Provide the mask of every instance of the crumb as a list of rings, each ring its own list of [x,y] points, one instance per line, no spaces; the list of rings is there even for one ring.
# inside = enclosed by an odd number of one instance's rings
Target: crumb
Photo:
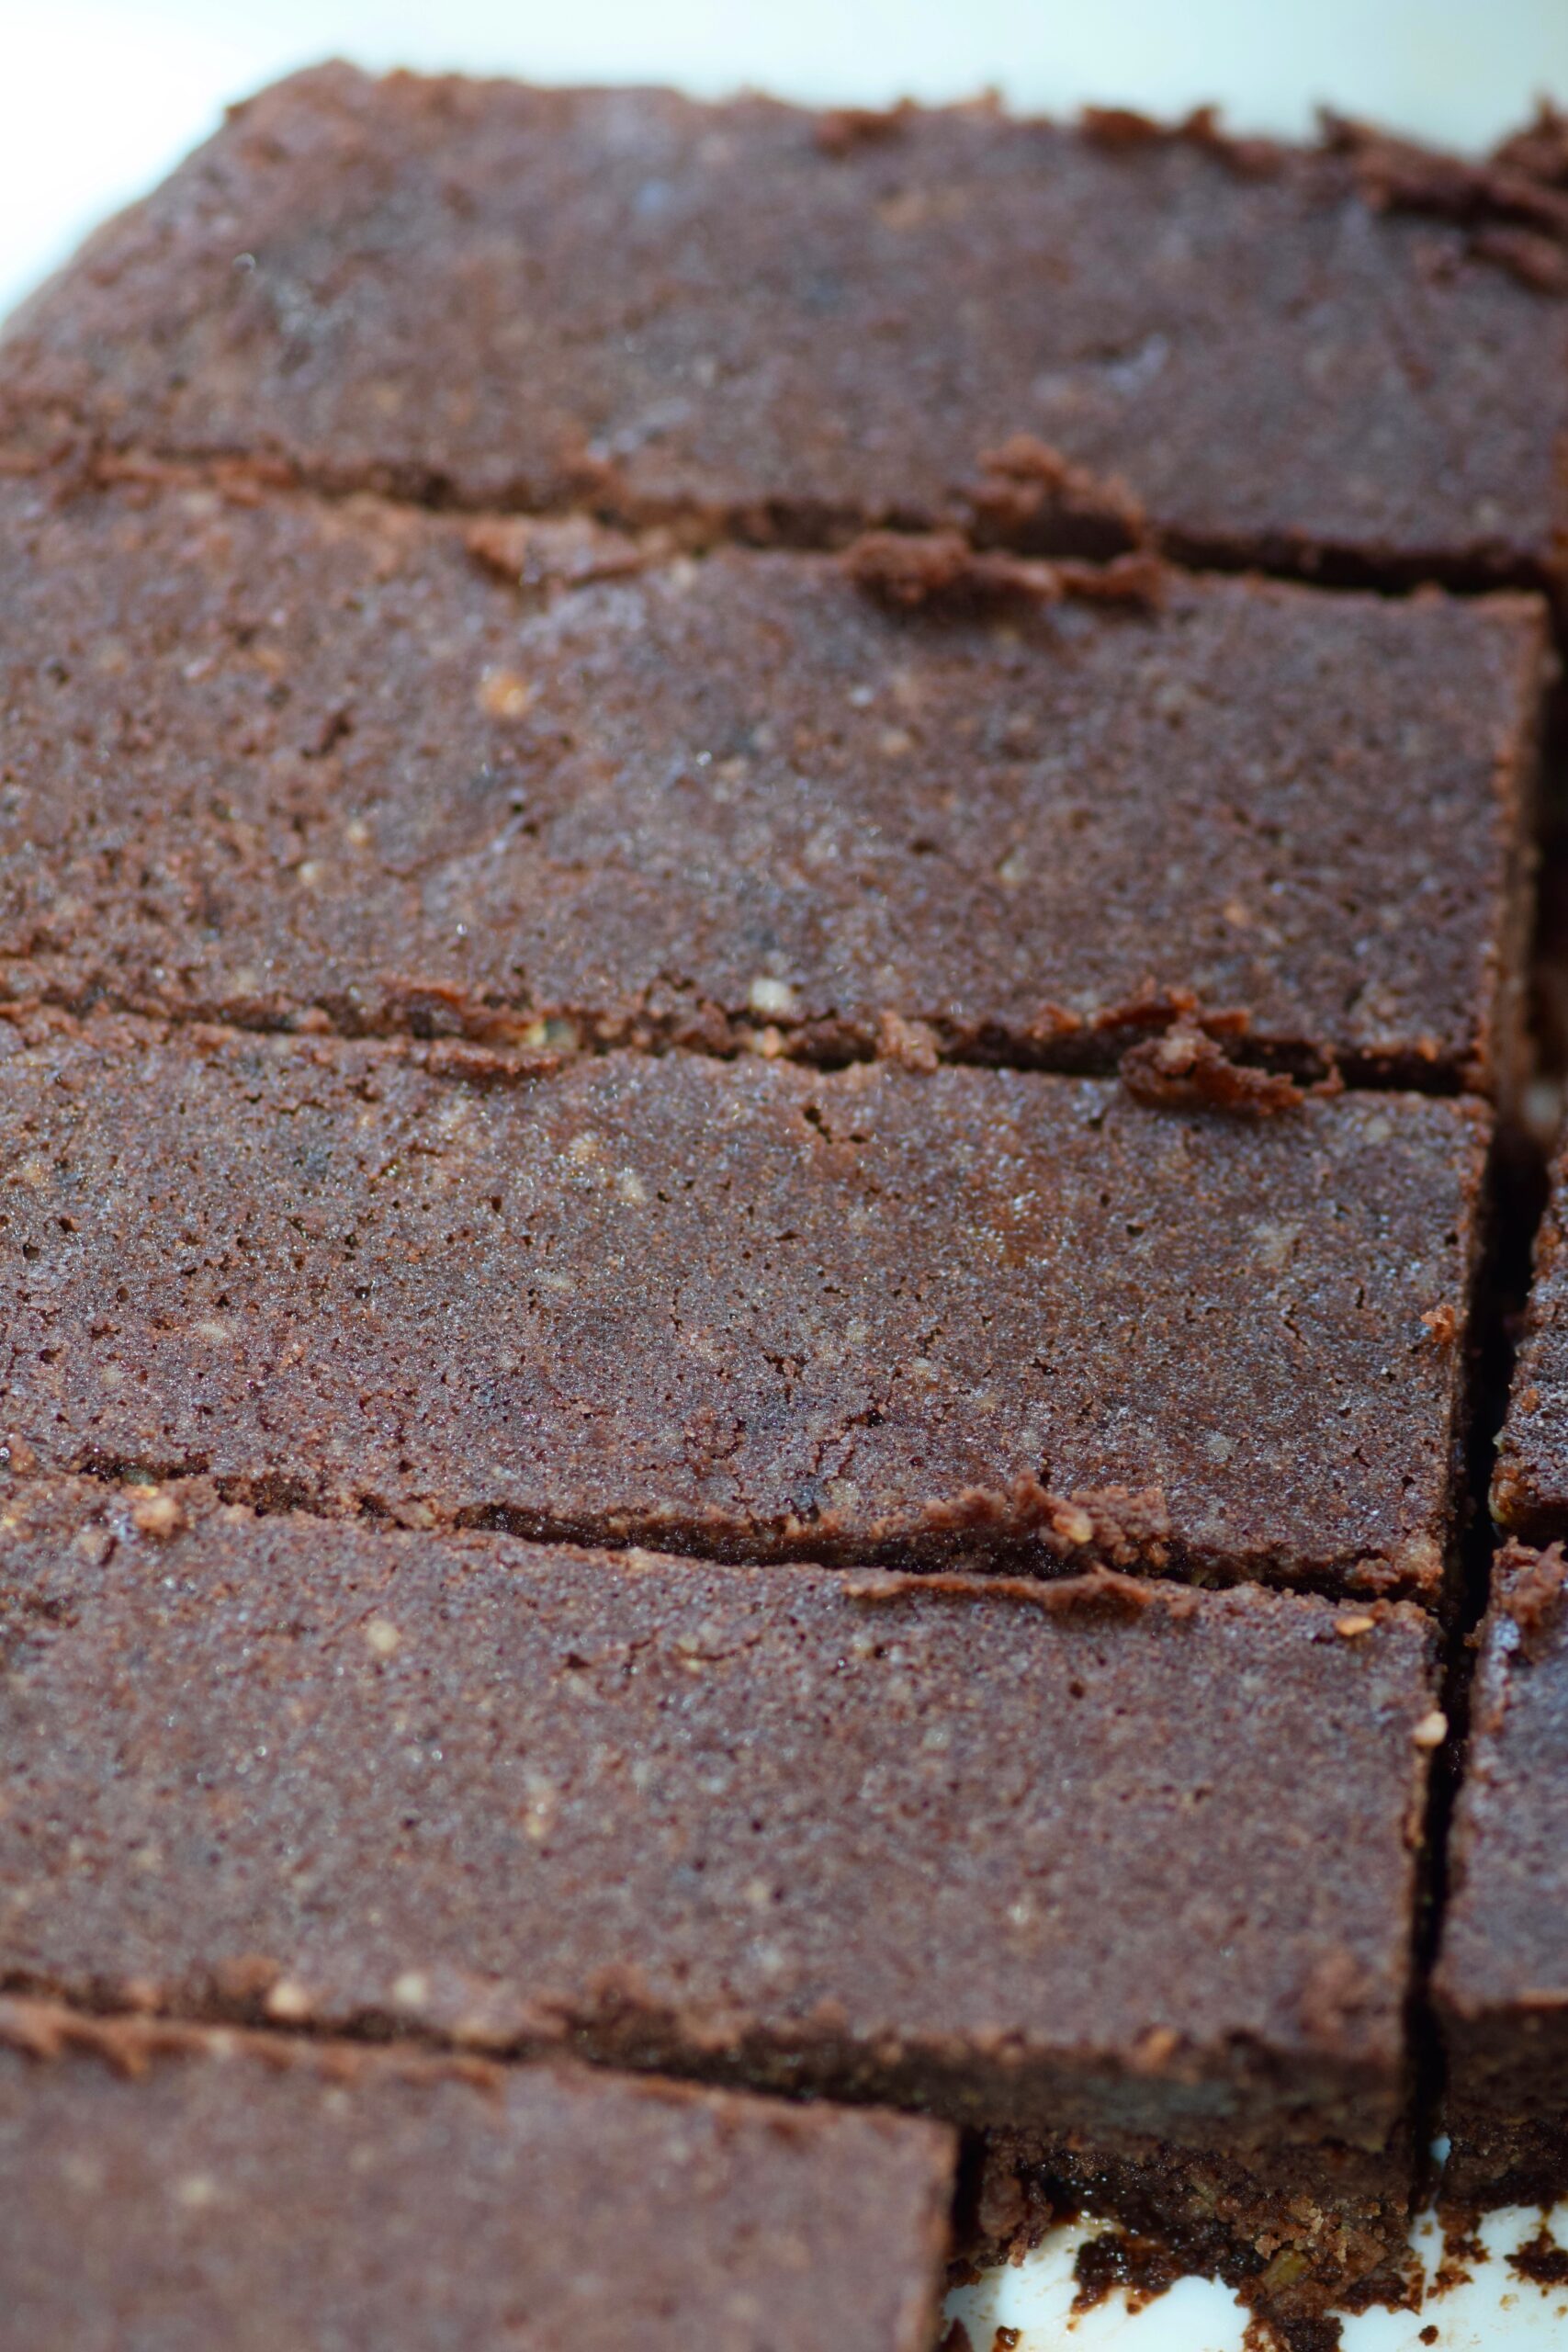
[[[1133,1046],[1122,1057],[1119,1074],[1133,1098],[1152,1107],[1212,1111],[1255,1118],[1273,1116],[1301,1106],[1304,1091],[1288,1077],[1235,1063],[1213,1038],[1196,1027],[1179,1022],[1157,1036]]]
[[[131,1503],[130,1516],[138,1532],[159,1541],[168,1540],[181,1530],[185,1522],[183,1509],[174,1496],[156,1488],[140,1494]]]
[[[837,160],[864,146],[886,143],[901,136],[915,107],[906,99],[891,108],[881,109],[851,107],[829,109],[818,117],[815,127],[815,143],[822,153]]]
[[[1435,1344],[1444,1347],[1451,1345],[1457,1333],[1458,1320],[1455,1309],[1451,1304],[1444,1302],[1422,1314],[1419,1319],[1429,1333]]]

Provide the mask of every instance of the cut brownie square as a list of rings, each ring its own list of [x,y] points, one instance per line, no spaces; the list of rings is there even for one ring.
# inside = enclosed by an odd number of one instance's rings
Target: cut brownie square
[[[1078,131],[971,107],[820,118],[756,98],[709,107],[659,91],[541,91],[506,84],[367,76],[333,64],[263,93],[148,201],[106,228],[12,325],[0,364],[5,438],[37,451],[73,438],[126,450],[272,458],[327,486],[371,486],[461,503],[568,502],[802,538],[877,519],[971,521],[1053,543],[1125,542],[1139,507],[1179,548],[1204,557],[1404,577],[1419,572],[1556,577],[1565,515],[1559,454],[1568,421],[1568,275],[1552,153],[1517,141],[1502,170],[1424,159],[1348,135],[1317,154],[1224,141],[1203,119],[1170,136],[1116,114]]]
[[[1510,1543],[1495,1563],[1491,1608],[1481,1633],[1466,1770],[1452,1833],[1451,1888],[1434,1987],[1449,2064],[1447,2123],[1451,2143],[1443,2190],[1456,2204],[1551,2201],[1568,2192],[1568,1615],[1564,1606],[1564,1561],[1558,1546],[1540,1554]]]
[[[0,1313],[11,1344],[3,1428],[17,1468],[213,1476],[231,1499],[387,1514],[416,1525],[498,1524],[528,1535],[649,1543],[728,1557],[942,1565],[964,1558],[1047,1572],[1091,1560],[1220,1583],[1238,1578],[1439,1600],[1455,1517],[1468,1306],[1490,1119],[1472,1101],[1348,1094],[1256,1121],[1146,1108],[1117,1084],[978,1069],[808,1070],[791,1064],[608,1053],[536,1070],[462,1047],[406,1047],[39,1015],[0,1022]]]
[[[0,1960],[13,1984],[93,2002],[341,2029],[418,2029],[482,2049],[563,2046],[615,2062],[921,2107],[998,2132],[984,2222],[994,2231],[1016,2177],[1065,2179],[1177,2232],[1235,2276],[1258,2278],[1288,2248],[1269,2290],[1349,2278],[1396,2259],[1411,2183],[1404,2018],[1427,1760],[1438,1741],[1434,1621],[1404,1604],[1332,1602],[1243,1588],[1214,1595],[1103,1573],[1048,1584],[740,1567],[244,1511],[197,1484],[133,1488],[28,1480],[0,1511],[0,1752],[8,1799],[0,1819]]]
[[[1244,1026],[1243,1051],[1297,1070],[1337,1060],[1350,1077],[1509,1094],[1516,1072],[1545,609],[1529,599],[1399,601],[1169,574],[1157,607],[1013,599],[969,611],[889,612],[830,559],[728,551],[694,563],[582,526],[455,522],[280,496],[246,509],[200,491],[57,499],[58,483],[0,487],[0,984],[8,995],[280,1025],[325,1017],[337,1028],[699,1045],[725,1051],[759,1035],[816,1060],[890,1051],[1098,1069],[1182,1005]]]
[[[1500,1527],[1529,1543],[1540,1545],[1568,1535],[1568,1137],[1560,1141],[1551,1164],[1547,1210],[1536,1237],[1533,1271],[1525,1322],[1492,1483],[1492,1510]]]
[[[6,2352],[82,2352],[134,2345],[168,2352],[275,2352],[279,2345],[370,2346],[386,2352],[530,2344],[615,2352],[632,2343],[654,2352],[819,2352],[828,2343],[863,2352],[927,2352],[935,2330],[953,2171],[953,2134],[918,2119],[811,2109],[551,2064],[513,2068],[292,2038],[94,2018],[28,2002],[0,2000],[0,2265],[6,2282],[0,2340]]]

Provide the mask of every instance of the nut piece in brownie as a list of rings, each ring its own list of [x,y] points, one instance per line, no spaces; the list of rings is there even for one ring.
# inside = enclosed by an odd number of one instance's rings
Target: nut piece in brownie
[[[1211,1594],[1102,1573],[1047,1584],[746,1566],[531,1545],[478,1530],[445,1536],[221,1506],[203,1482],[140,1488],[37,1479],[15,1486],[0,1512],[0,1884],[17,1891],[3,1921],[5,1967],[36,1992],[333,2029],[416,2028],[478,2048],[566,2047],[620,2063],[917,2106],[1000,2132],[982,2227],[1005,2229],[1017,2176],[1075,2183],[1170,2230],[1235,2276],[1258,2276],[1284,2245],[1317,2286],[1385,2266],[1400,2244],[1409,2185],[1404,2018],[1425,1780],[1436,1745],[1434,1621],[1404,1604],[1333,1602],[1244,1588]]]
[[[1490,1119],[1472,1101],[1347,1094],[1259,1121],[1149,1109],[1110,1082],[950,1066],[922,1074],[882,1062],[824,1073],[784,1063],[610,1053],[541,1069],[440,1045],[426,1048],[36,1015],[0,1022],[0,1316],[12,1345],[1,1429],[17,1469],[211,1474],[231,1499],[388,1514],[412,1524],[498,1523],[527,1535],[645,1543],[731,1557],[939,1566],[962,1558],[1051,1573],[1079,1563],[1439,1600],[1454,1514],[1468,1303]]]
[[[1545,608],[1529,599],[1400,601],[1168,574],[1157,605],[1005,597],[960,609],[888,610],[832,558],[720,551],[697,563],[578,523],[461,522],[278,495],[247,509],[201,489],[58,499],[58,483],[0,482],[0,979],[5,994],[278,1025],[325,1016],[335,1028],[731,1047],[751,1036],[818,1060],[886,1052],[1111,1068],[1129,1041],[1188,1004],[1247,1031],[1242,1050],[1298,1070],[1337,1058],[1348,1075],[1507,1094],[1514,1076]]]
[[[1168,135],[1119,114],[1072,130],[982,107],[820,118],[756,97],[710,107],[660,91],[568,91],[395,75],[380,82],[335,64],[273,87],[245,107],[153,197],[106,228],[13,322],[0,354],[0,437],[38,451],[69,441],[138,452],[263,457],[333,487],[371,486],[465,504],[591,503],[608,512],[817,537],[871,520],[966,522],[1046,544],[1125,544],[1141,511],[1183,553],[1377,575],[1545,576],[1558,569],[1565,509],[1558,455],[1568,422],[1568,306],[1557,155],[1517,144],[1501,170],[1422,159],[1347,132],[1315,154],[1224,141],[1205,118]]]
[[[1500,1526],[1527,1542],[1541,1545],[1568,1536],[1568,1138],[1561,1138],[1552,1163],[1547,1212],[1536,1238],[1533,1272],[1526,1321],[1492,1484],[1492,1509]]]
[[[1456,2205],[1553,2200],[1568,2191],[1568,1624],[1562,1554],[1556,1545],[1540,1554],[1511,1543],[1498,1556],[1474,1685],[1466,1777],[1459,1798],[1452,1841],[1451,1888],[1434,1989],[1448,2056],[1448,2126],[1452,2146],[1443,2188]]]
[[[345,2044],[82,2016],[37,2003],[0,1999],[0,2267],[6,2284],[0,2344],[29,2352],[112,2345],[272,2352],[279,2345],[375,2345],[379,2352],[428,2352],[432,2346],[570,2345],[577,2352],[739,2352],[739,2347],[925,2352],[934,2335],[953,2172],[953,2134],[918,2119],[800,2107],[554,2064],[512,2068]]]

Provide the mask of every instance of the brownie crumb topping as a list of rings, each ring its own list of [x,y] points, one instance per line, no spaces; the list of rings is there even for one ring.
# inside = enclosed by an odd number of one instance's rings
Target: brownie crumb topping
[[[856,585],[888,605],[911,610],[932,606],[963,612],[1010,601],[1048,605],[1069,596],[1094,603],[1126,604],[1146,611],[1157,608],[1165,594],[1166,570],[1150,552],[1127,553],[1102,565],[1022,559],[978,548],[958,532],[920,535],[876,531],[863,536],[844,553],[844,570]]]
[[[1122,1082],[1136,1101],[1157,1107],[1216,1112],[1248,1118],[1272,1117],[1299,1108],[1305,1098],[1304,1089],[1284,1075],[1245,1066],[1232,1059],[1214,1038],[1194,1026],[1178,1023],[1160,1035],[1142,1041],[1123,1053],[1120,1067]]]

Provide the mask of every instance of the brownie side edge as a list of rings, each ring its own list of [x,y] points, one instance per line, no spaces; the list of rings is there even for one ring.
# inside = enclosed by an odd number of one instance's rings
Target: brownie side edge
[[[1452,1884],[1433,1989],[1448,2060],[1447,2124],[1451,2143],[1443,2194],[1458,2205],[1557,2198],[1568,2185],[1568,1949],[1561,1932],[1568,1885],[1562,1857],[1568,1814],[1568,1645],[1562,1552],[1555,1545],[1541,1554],[1510,1542],[1495,1562],[1492,1603],[1481,1631],[1469,1745],[1452,1834]]]

